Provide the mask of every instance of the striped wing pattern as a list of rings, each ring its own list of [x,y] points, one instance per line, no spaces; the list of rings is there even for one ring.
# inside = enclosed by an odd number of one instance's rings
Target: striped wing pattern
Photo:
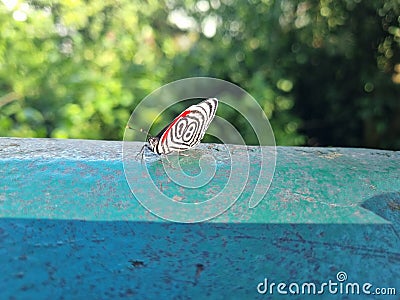
[[[200,103],[191,106],[184,111],[170,124],[156,137],[158,139],[152,150],[158,154],[168,154],[172,152],[178,152],[187,150],[194,147],[199,144],[215,115],[218,105],[218,100],[215,98],[210,98]]]

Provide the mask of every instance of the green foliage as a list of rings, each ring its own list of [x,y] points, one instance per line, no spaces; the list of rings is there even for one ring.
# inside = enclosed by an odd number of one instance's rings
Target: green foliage
[[[97,1],[37,1],[23,2],[3,1],[0,5],[0,136],[108,139],[121,139],[129,116],[135,105],[156,88],[174,80],[194,76],[210,76],[228,80],[244,88],[259,102],[272,124],[278,145],[302,145],[363,146],[396,149],[400,149],[400,17],[400,6],[397,1],[323,0],[253,0],[248,2],[230,0],[168,1]],[[232,112],[226,118],[241,129],[240,119]],[[251,144],[251,132],[244,128],[243,133]],[[169,114],[160,123],[168,123]]]

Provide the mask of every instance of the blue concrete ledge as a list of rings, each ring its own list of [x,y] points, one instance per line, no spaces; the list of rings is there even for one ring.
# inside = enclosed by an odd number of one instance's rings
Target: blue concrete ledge
[[[71,140],[0,138],[0,299],[115,299],[121,298],[144,299],[307,299],[308,295],[281,295],[271,283],[293,285],[313,282],[318,289],[330,280],[340,286],[336,275],[346,273],[348,278],[341,283],[371,283],[369,299],[400,299],[400,152],[362,149],[278,147],[277,166],[272,186],[262,202],[254,209],[249,208],[245,199],[239,199],[231,209],[211,221],[194,224],[181,224],[164,221],[151,214],[136,201],[125,179],[121,157],[121,142]],[[338,291],[334,295],[325,288],[322,299],[364,299],[365,295],[354,295]],[[395,289],[396,295],[376,295],[376,288]],[[260,294],[266,285],[265,278],[273,293]],[[249,151],[252,161],[257,161],[257,151]]]

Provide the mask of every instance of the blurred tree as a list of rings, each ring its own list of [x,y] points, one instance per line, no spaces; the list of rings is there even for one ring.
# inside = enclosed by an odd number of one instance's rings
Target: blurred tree
[[[191,68],[191,74],[209,74],[235,82],[251,92],[264,108],[273,126],[278,144],[305,144],[317,146],[362,146],[395,149],[400,148],[400,55],[400,3],[396,1],[366,1],[352,0],[340,1],[318,0],[288,0],[272,1],[250,1],[251,5],[242,1],[198,1],[194,8],[184,10],[195,19],[202,35],[187,54],[183,69]],[[218,24],[216,31],[210,30],[215,35],[207,37],[209,28],[208,23]],[[174,66],[182,60],[182,55],[177,57]],[[175,10],[183,9],[177,4]]]
[[[236,83],[253,95],[270,119],[279,145],[302,145],[363,146],[400,149],[400,50],[400,5],[398,1],[322,0],[254,0],[250,1],[220,0],[152,1],[134,2],[126,0],[116,1],[35,1],[23,2],[2,0],[0,7],[0,136],[16,136],[121,139],[124,127],[134,106],[149,93],[161,85],[177,79],[193,76],[213,76]],[[233,123],[241,121],[234,113],[226,117]],[[152,120],[157,112],[148,111],[148,119]]]
[[[113,1],[64,1],[49,3],[42,1],[23,3],[9,1],[10,7],[0,7],[0,26],[2,33],[0,44],[0,57],[1,67],[0,76],[2,101],[0,100],[1,112],[0,135],[16,136],[106,139],[120,139],[133,106],[144,97],[163,83],[167,61],[162,62],[162,54],[154,39],[155,33],[149,22],[154,18],[166,19],[167,12],[155,3],[143,6],[126,1],[117,2]]]

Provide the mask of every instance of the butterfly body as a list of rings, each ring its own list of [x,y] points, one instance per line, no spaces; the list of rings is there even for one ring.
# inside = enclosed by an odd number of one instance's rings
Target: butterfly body
[[[199,144],[215,115],[218,105],[218,100],[215,98],[210,98],[197,104],[191,106],[184,111],[178,116],[155,137],[149,137],[147,141],[147,146],[150,150],[159,155],[164,154],[168,154],[172,152],[181,152],[192,148]]]

